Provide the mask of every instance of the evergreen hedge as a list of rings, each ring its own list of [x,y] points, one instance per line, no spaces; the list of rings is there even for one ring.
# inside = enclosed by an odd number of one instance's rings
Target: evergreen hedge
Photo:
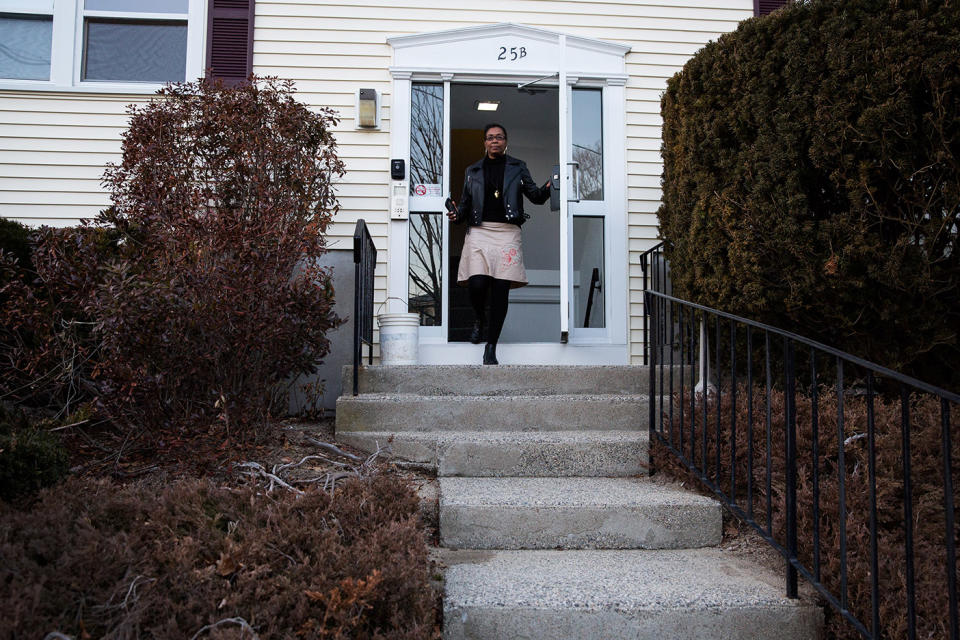
[[[737,30],[702,48],[669,83],[663,102],[663,203],[658,213],[678,296],[789,329],[945,387],[960,387],[960,196],[960,8],[955,0],[816,0],[793,4],[769,16],[745,21]]]

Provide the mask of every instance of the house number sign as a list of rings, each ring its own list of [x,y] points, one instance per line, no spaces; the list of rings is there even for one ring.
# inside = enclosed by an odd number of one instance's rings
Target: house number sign
[[[500,46],[498,49],[498,55],[497,60],[502,61],[515,61],[527,56],[527,51],[525,46],[513,47]]]

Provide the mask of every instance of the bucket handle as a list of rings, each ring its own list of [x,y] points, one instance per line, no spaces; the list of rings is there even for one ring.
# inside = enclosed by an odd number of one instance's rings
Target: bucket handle
[[[390,296],[383,300],[380,304],[377,309],[376,316],[380,316],[380,311],[383,307],[390,300],[396,300],[406,304],[408,302],[398,297]]]

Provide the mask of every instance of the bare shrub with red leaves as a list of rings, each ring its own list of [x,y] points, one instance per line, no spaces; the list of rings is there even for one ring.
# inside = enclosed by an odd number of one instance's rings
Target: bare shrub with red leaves
[[[259,638],[424,639],[435,637],[434,596],[428,582],[426,538],[417,521],[417,497],[396,477],[380,475],[346,482],[332,495],[313,488],[298,496],[288,491],[270,495],[251,487],[241,489],[219,488],[208,482],[189,480],[175,482],[158,494],[146,487],[129,486],[120,489],[108,483],[73,479],[44,493],[29,512],[0,505],[0,639],[41,638],[54,630],[75,638],[222,638]]]
[[[100,279],[99,270],[119,258],[116,231],[85,226],[77,228],[42,228],[35,230],[23,229],[30,241],[23,244],[23,255],[16,259],[13,250],[0,248],[0,367],[0,396],[4,401],[21,406],[47,410],[50,414],[69,415],[96,396],[92,375],[99,353],[94,323],[85,307],[95,295]]]
[[[131,108],[131,122],[123,140],[123,163],[108,168],[104,180],[111,190],[113,205],[97,221],[118,228],[134,246],[136,258],[110,266],[94,300],[104,351],[96,374],[102,381],[102,399],[110,413],[132,423],[159,425],[220,419],[227,428],[244,434],[267,419],[287,381],[297,374],[311,373],[330,346],[324,334],[336,325],[329,273],[317,265],[325,250],[324,231],[338,207],[332,182],[344,172],[331,130],[336,121],[330,110],[312,111],[294,99],[292,82],[263,79],[235,88],[206,82],[169,85],[149,105]]]
[[[234,88],[207,82],[168,85],[148,104],[130,107],[130,125],[123,137],[123,161],[108,167],[104,177],[114,204],[93,222],[72,230],[43,230],[35,237],[35,273],[25,274],[7,259],[4,297],[11,303],[5,311],[4,364],[14,372],[9,389],[45,389],[44,402],[96,399],[99,409],[129,432],[194,431],[219,423],[232,438],[250,439],[286,401],[286,390],[297,375],[313,373],[330,346],[325,334],[341,322],[334,314],[330,273],[318,264],[326,250],[324,233],[338,207],[332,183],[345,172],[330,128],[337,122],[330,110],[312,111],[294,99],[292,82],[267,78]]]
[[[821,580],[834,595],[841,598],[841,507],[839,479],[845,484],[847,586],[850,611],[869,629],[871,625],[871,569],[869,457],[867,433],[867,399],[861,394],[844,396],[842,431],[839,427],[837,394],[829,389],[819,389],[817,407],[817,454],[814,458],[813,404],[811,397],[797,393],[797,486],[799,559],[812,571],[815,553],[821,562]],[[691,421],[691,393],[675,394],[673,407],[663,418],[663,435],[729,496],[734,495],[739,506],[766,528],[768,501],[771,515],[769,526],[774,538],[785,547],[786,501],[785,394],[775,389],[769,393],[770,425],[768,446],[766,390],[757,386],[750,395],[745,385],[739,386],[736,396],[736,434],[731,431],[732,396],[728,386],[704,405],[702,394],[694,395]],[[930,396],[910,397],[911,474],[918,638],[944,638],[949,636],[947,573],[958,569],[947,565],[940,401]],[[882,638],[897,639],[907,637],[907,596],[901,415],[901,402],[877,397],[874,406],[876,462],[879,606]],[[655,468],[677,478],[699,481],[656,437],[652,443]],[[853,640],[862,637],[856,629],[827,606],[827,638]],[[814,544],[814,470],[819,484],[819,549]],[[960,438],[953,437],[951,455],[955,479],[960,458]],[[960,487],[954,483],[954,503],[960,505]],[[737,482],[735,492],[731,487],[731,465]],[[953,530],[955,544],[960,547],[960,532]],[[704,412],[708,426],[704,437]]]

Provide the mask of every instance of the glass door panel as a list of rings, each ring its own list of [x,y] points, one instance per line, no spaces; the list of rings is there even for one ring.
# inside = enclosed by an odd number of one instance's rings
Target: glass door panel
[[[573,220],[573,267],[574,305],[573,326],[577,328],[605,328],[605,302],[604,297],[605,275],[604,218],[597,216],[575,216]]]
[[[572,121],[571,154],[573,162],[577,168],[578,178],[575,188],[579,201],[592,201],[603,200],[603,160],[602,89],[572,89]]]
[[[420,326],[441,326],[443,318],[442,308],[443,276],[443,214],[411,212],[409,218],[409,245],[408,268],[409,277],[408,292],[408,312],[420,314]]]
[[[410,196],[441,197],[443,182],[444,127],[443,85],[418,83],[413,83],[411,89],[410,187]]]
[[[442,336],[442,328],[446,320],[444,286],[446,228],[443,204],[445,197],[445,129],[446,123],[445,88],[443,84],[414,82],[411,86],[411,106],[409,168],[409,204],[407,269],[408,287],[408,312],[420,314],[421,338],[437,338]]]

